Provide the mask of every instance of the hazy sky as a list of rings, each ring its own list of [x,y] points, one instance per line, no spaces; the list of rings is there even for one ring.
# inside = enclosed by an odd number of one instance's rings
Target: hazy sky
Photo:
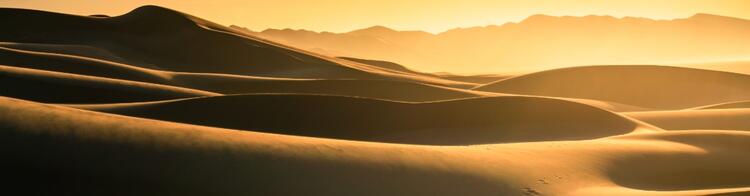
[[[696,13],[706,13],[750,19],[750,0],[515,0],[350,0],[205,0],[201,1],[191,0],[119,0],[115,1],[87,0],[0,0],[0,7],[14,7],[36,9],[85,15],[97,14],[120,15],[139,6],[148,4],[164,6],[227,25],[234,24],[247,27],[253,30],[260,30],[268,28],[283,28],[306,29],[320,31],[344,32],[376,25],[382,25],[401,30],[423,30],[431,32],[438,32],[457,27],[483,26],[491,24],[502,24],[506,22],[517,22],[530,15],[536,14],[581,16],[593,14],[600,15],[648,17],[658,19],[667,19],[688,17]]]

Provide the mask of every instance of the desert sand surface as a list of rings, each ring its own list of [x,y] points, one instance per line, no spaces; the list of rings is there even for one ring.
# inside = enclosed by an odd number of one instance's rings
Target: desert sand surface
[[[610,101],[637,106],[658,109],[682,109],[726,102],[750,100],[750,75],[736,73],[688,68],[665,66],[631,65],[620,65],[618,66],[585,66],[557,69],[533,73],[514,77],[479,86],[475,90],[484,91],[549,96],[593,99]]]
[[[693,108],[691,109],[721,109],[740,108],[750,108],[750,101],[738,101],[736,102],[732,102],[715,104]]]
[[[144,6],[119,16],[82,16],[23,9],[0,8],[0,40],[0,171],[9,180],[0,191],[30,195],[531,195],[747,195],[750,191],[750,75],[718,69],[704,69],[657,65],[619,65],[579,66],[510,76],[492,73],[473,75],[423,72],[398,63],[379,60],[328,56],[271,41],[239,28],[226,27],[188,14],[157,6]]]

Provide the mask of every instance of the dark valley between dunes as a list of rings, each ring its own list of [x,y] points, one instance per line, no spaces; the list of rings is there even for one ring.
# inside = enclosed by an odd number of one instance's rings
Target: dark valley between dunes
[[[159,6],[143,6],[121,15],[78,15],[19,8],[0,8],[0,150],[3,154],[0,171],[9,181],[0,189],[6,195],[652,195],[750,195],[750,71],[750,62],[709,61],[689,64],[626,64],[594,65],[610,57],[636,56],[636,60],[750,56],[750,20],[703,14],[684,19],[658,20],[639,18],[533,16],[521,22],[497,26],[457,29],[438,34],[376,27],[347,33],[325,33],[289,30],[250,31],[239,26],[226,26],[186,13]],[[649,47],[633,54],[594,54],[583,61],[556,48],[590,39],[610,43],[616,51],[634,50],[636,37],[615,44],[611,40],[643,33],[660,34],[643,38]],[[508,73],[500,63],[478,75],[452,72],[458,63],[473,74],[496,58],[506,59]],[[564,56],[578,66],[552,67],[537,55]],[[564,29],[566,33],[577,33],[575,38],[554,37],[551,29]],[[690,48],[669,45],[708,36]],[[583,44],[569,50],[583,51],[596,46]],[[692,27],[708,28],[703,32],[691,32]],[[534,50],[527,57],[515,54]],[[531,71],[528,64],[543,64]],[[611,22],[620,30],[610,32]],[[465,50],[481,42],[482,47]]]

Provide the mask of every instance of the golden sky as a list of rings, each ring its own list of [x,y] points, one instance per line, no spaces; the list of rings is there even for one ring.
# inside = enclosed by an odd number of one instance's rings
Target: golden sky
[[[17,7],[85,15],[97,14],[120,15],[139,6],[148,4],[164,6],[227,25],[233,24],[247,27],[253,30],[262,30],[268,28],[287,28],[337,32],[344,32],[376,25],[381,25],[400,30],[423,30],[435,33],[458,27],[481,26],[519,21],[530,15],[536,14],[581,16],[586,15],[611,15],[617,17],[628,16],[645,17],[657,19],[667,19],[688,17],[696,13],[706,13],[750,19],[750,0],[513,0],[328,0],[164,0],[124,0],[112,1],[90,0],[0,0],[0,7]]]

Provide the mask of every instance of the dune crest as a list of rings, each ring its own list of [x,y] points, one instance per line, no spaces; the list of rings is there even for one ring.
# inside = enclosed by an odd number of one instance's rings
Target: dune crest
[[[750,99],[750,75],[716,71],[664,66],[621,65],[623,66],[588,66],[558,69],[534,73],[501,80],[474,88],[475,90],[504,93],[522,94],[603,100],[656,109],[682,109],[717,103],[746,100]]]
[[[649,129],[648,125],[639,123],[610,112],[579,103],[546,98],[511,96],[476,98],[420,103],[409,103],[346,97],[303,95],[264,95],[243,95],[221,96],[146,103],[98,105],[70,105],[78,108],[124,115],[186,123],[245,130],[257,130],[275,133],[354,140],[413,144],[456,145],[555,140],[576,140],[597,138],[630,133],[638,129]],[[277,119],[295,119],[295,123],[288,123]],[[188,110],[200,109],[201,113],[193,113]],[[205,118],[206,114],[213,118]]]
[[[0,64],[0,173],[10,180],[0,192],[33,195],[572,195],[743,195],[750,192],[750,156],[750,110],[746,106],[750,96],[750,75],[679,67],[643,65],[586,66],[544,71],[521,75],[425,73],[394,62],[365,58],[333,57],[318,52],[337,52],[324,48],[308,51],[261,38],[258,34],[236,26],[229,27],[160,6],[143,6],[121,16],[80,16],[25,9],[0,8]],[[403,32],[380,26],[346,33],[350,52],[385,42],[382,55],[412,55],[400,43],[420,43],[414,47],[434,46],[434,50],[464,44],[490,47],[501,46],[503,50],[465,51],[477,57],[468,61],[451,54],[426,50],[433,61],[449,58],[466,66],[481,65],[487,54],[500,59],[504,51],[524,53],[521,43],[573,51],[564,39],[550,44],[541,39],[522,39],[530,26],[540,27],[527,36],[561,36],[560,29],[545,31],[546,27],[574,27],[648,24],[682,33],[683,25],[706,26],[727,25],[717,29],[730,34],[744,31],[745,20],[706,15],[668,21],[604,16],[564,17],[536,15],[518,23],[478,28],[458,29],[436,35],[417,31]],[[518,30],[509,42],[494,42],[481,39],[509,29]],[[638,48],[644,51],[663,51],[666,59],[673,52],[688,56],[691,50],[671,45],[667,48]],[[261,34],[308,35],[316,38],[317,32],[287,29],[265,31]],[[570,28],[562,32],[588,31],[622,34],[608,28],[579,29]],[[554,59],[560,54],[548,53],[545,58],[521,57],[530,61]],[[605,44],[595,36],[572,39]],[[450,39],[458,43],[438,46],[435,39]],[[707,56],[726,53],[706,46]],[[586,60],[597,60],[594,56],[564,56]],[[736,48],[725,42],[716,43],[729,49]],[[730,43],[743,45],[745,38]],[[606,45],[595,47],[607,52]],[[641,41],[654,41],[645,35]],[[326,33],[334,38],[342,34]],[[464,35],[473,35],[467,43]],[[608,59],[618,54],[606,53]],[[513,64],[499,66],[511,69]]]
[[[54,187],[57,193],[86,193],[119,190],[123,193],[198,193],[235,195],[252,193],[259,194],[330,194],[341,195],[362,193],[410,195],[459,194],[484,195],[511,194],[566,194],[573,195],[606,194],[647,195],[743,192],[750,189],[745,177],[750,172],[745,165],[750,164],[750,159],[738,158],[747,148],[748,132],[732,131],[642,132],[619,137],[580,141],[544,142],[444,147],[436,146],[402,145],[335,140],[236,131],[118,116],[4,98],[0,98],[1,151],[8,156],[4,169],[15,168],[5,174],[22,180],[16,182],[43,177],[36,184]],[[66,175],[65,179],[44,177],[52,173]],[[703,174],[699,181],[689,179],[696,171]],[[718,173],[704,164],[723,169]],[[29,119],[46,119],[42,124]],[[129,183],[128,189],[123,188],[120,183]],[[99,149],[94,151],[82,151],[78,149]],[[129,164],[121,164],[121,160],[128,160]],[[32,190],[43,193],[44,189]]]

